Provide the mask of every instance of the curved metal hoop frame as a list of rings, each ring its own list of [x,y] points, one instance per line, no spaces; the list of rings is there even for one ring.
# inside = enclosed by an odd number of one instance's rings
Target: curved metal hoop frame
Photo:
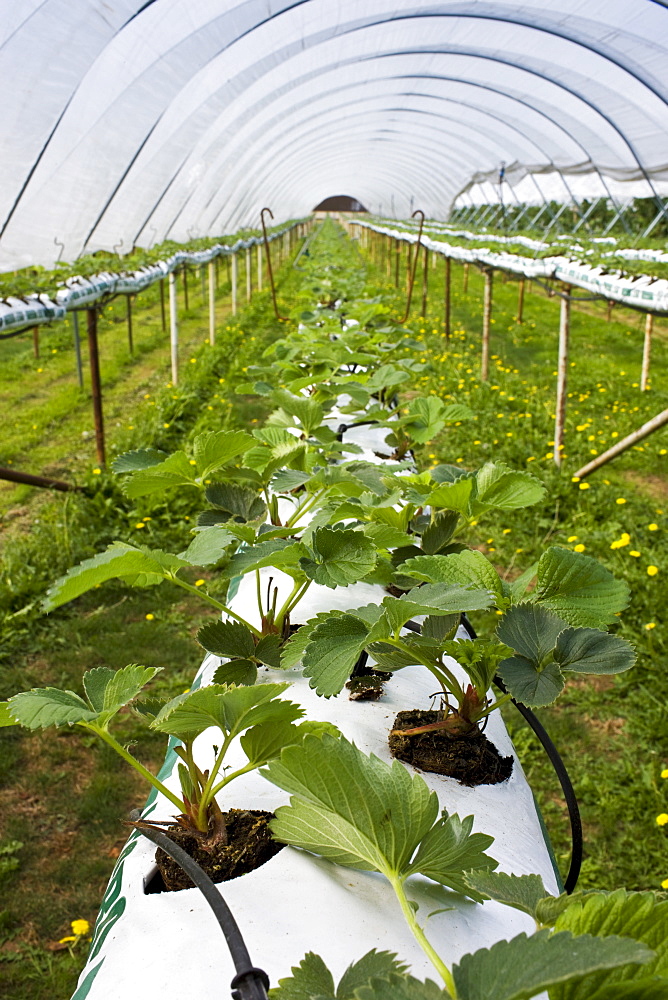
[[[288,317],[281,316],[278,309],[274,279],[269,244],[264,216],[265,212],[269,213],[270,219],[275,219],[270,208],[266,207],[261,210],[261,222],[265,249],[267,260],[268,271],[270,282],[274,312],[277,319],[285,322],[290,321]]]
[[[414,283],[416,274],[424,222],[425,216],[422,210],[418,209],[413,212],[411,217],[414,218],[419,215],[420,217],[420,226],[417,241],[415,245],[415,251],[409,280],[409,284],[405,314],[397,322],[401,324],[405,323],[408,319],[410,312]]]

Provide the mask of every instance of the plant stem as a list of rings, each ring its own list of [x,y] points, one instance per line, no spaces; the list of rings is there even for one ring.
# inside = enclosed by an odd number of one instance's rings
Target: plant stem
[[[242,624],[247,628],[259,639],[261,636],[261,632],[247,621],[233,611],[226,605],[218,601],[211,597],[206,593],[176,576],[169,576],[168,579],[190,593],[195,594],[207,603],[219,610],[225,613],[238,622]]]
[[[255,573],[256,579],[256,593],[258,608],[260,615],[261,621],[263,617],[262,595],[261,590],[261,580],[260,571],[256,569]]]
[[[444,690],[444,692],[447,685],[460,702],[462,689],[456,677],[443,665],[439,668],[432,662],[419,656],[409,645],[403,642],[398,637],[391,637],[381,641],[392,645],[415,658],[415,660],[426,667],[435,677]]]
[[[456,1000],[457,994],[455,983],[451,972],[438,955],[428,940],[423,929],[418,922],[414,910],[406,896],[402,880],[398,876],[385,872],[392,885],[408,925],[419,944],[442,978],[452,1000]]]
[[[296,583],[291,593],[286,600],[280,610],[276,619],[276,624],[279,628],[285,619],[297,605],[308,589],[313,581],[307,580],[304,584]]]
[[[326,492],[327,487],[314,494],[309,498],[300,506],[298,506],[296,510],[286,523],[286,527],[293,527],[297,521],[301,518],[301,516],[313,507],[321,496]]]
[[[243,774],[251,771],[263,765],[248,761],[247,765],[228,775],[223,779],[212,789],[210,797],[211,799],[228,784],[233,780]]]
[[[156,777],[127,751],[107,730],[83,722],[79,724],[93,732],[102,739],[110,746],[154,787],[178,808],[180,813],[186,811],[185,803],[173,793]]]
[[[511,699],[512,695],[509,693],[498,698],[493,704],[489,706],[481,713],[480,712],[479,718],[483,718],[489,715],[493,711],[497,709],[502,705]]]
[[[225,739],[221,748],[216,758],[214,765],[202,791],[198,812],[198,828],[207,830],[206,815],[208,806],[214,794],[212,790],[214,786],[215,779],[221,767],[225,755],[233,737],[228,734]]]

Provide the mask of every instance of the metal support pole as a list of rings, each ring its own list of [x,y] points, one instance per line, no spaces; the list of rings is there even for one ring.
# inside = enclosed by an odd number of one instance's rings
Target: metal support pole
[[[213,346],[215,342],[215,334],[216,322],[215,309],[216,303],[215,299],[216,283],[216,270],[213,260],[208,264],[208,287],[209,309],[209,343]]]
[[[444,306],[444,334],[446,342],[449,342],[451,333],[451,258],[445,257],[445,283]]]
[[[231,267],[231,288],[232,310],[232,315],[237,315],[237,296],[238,274],[238,260],[237,255],[235,252],[232,256]]]
[[[464,263],[463,268],[463,294],[467,294],[469,273],[469,263]]]
[[[518,289],[517,319],[518,324],[522,324],[523,320],[523,309],[524,301],[525,283],[525,279],[521,278],[519,282]]]
[[[398,288],[399,286],[399,274],[401,255],[401,241],[397,239],[395,242],[395,287]]]
[[[570,286],[564,286],[560,306],[559,349],[558,358],[557,391],[555,411],[555,426],[553,459],[556,466],[561,467],[565,422],[566,400],[570,324]]]
[[[176,283],[175,275],[172,271],[169,275],[169,295],[170,329],[171,361],[172,379],[172,383],[175,387],[178,382],[178,327],[177,306]]]
[[[97,312],[96,307],[87,309],[87,327],[92,396],[95,427],[97,459],[100,466],[104,466],[106,462],[103,413],[97,331]]]
[[[575,478],[582,479],[627,449],[645,438],[668,423],[668,409],[665,409],[656,416],[593,460],[578,470],[575,474]]]
[[[78,312],[74,310],[72,314],[73,326],[73,338],[77,371],[78,382],[80,387],[83,388],[83,375],[81,353],[79,329]]]
[[[423,282],[422,294],[421,315],[422,318],[426,318],[428,294],[428,280],[429,258],[429,250],[425,245],[424,250]]]
[[[247,302],[250,302],[252,297],[252,282],[251,259],[251,252],[250,248],[246,248],[246,258],[245,262],[246,266],[246,298]]]
[[[644,342],[642,365],[641,380],[640,387],[641,391],[646,391],[649,375],[649,370],[651,349],[651,345],[653,329],[653,314],[647,312],[646,316]]]
[[[262,246],[258,243],[257,250],[257,287],[259,292],[263,291],[262,290],[263,284],[263,274],[262,251]]]
[[[132,356],[133,352],[133,333],[132,310],[131,296],[127,294],[126,299],[127,331],[128,331],[128,341],[129,351]]]
[[[489,374],[489,342],[492,307],[493,279],[493,270],[490,268],[485,270],[485,282],[484,289],[483,312],[482,346],[481,369],[481,379],[487,382]]]

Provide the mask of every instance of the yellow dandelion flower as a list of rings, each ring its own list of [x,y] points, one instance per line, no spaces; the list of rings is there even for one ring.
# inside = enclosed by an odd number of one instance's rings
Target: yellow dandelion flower
[[[205,580],[204,579],[200,579],[196,581],[195,582],[195,586],[198,587],[199,587],[205,584]]]
[[[148,621],[153,621],[155,616],[151,613],[147,613],[144,618]]]
[[[656,816],[656,823],[660,826],[664,826],[668,824],[668,814],[663,813]]]
[[[101,469],[99,468],[95,468],[91,471],[96,475],[100,475],[101,473]]]
[[[74,935],[79,936],[87,935],[90,931],[90,925],[88,921],[84,919],[78,919],[71,922],[71,927]]]
[[[658,530],[658,524],[654,523],[652,523],[648,525],[648,530],[653,531],[654,531]]]
[[[659,572],[658,567],[657,567],[653,565],[649,565],[647,568],[647,574],[650,576],[655,576]]]
[[[654,622],[650,622],[645,624],[645,629],[647,630],[651,630],[657,626]]]
[[[621,505],[626,503],[626,499],[622,497],[620,497],[615,500],[616,504]]]
[[[585,546],[581,543],[578,544],[574,546],[574,551],[582,553],[581,552],[585,551]]]
[[[590,484],[586,482],[579,484],[579,489],[581,490],[585,490],[590,488]]]
[[[641,553],[637,550],[629,550],[629,555],[633,557],[640,557]]]
[[[663,779],[668,779],[668,768],[666,768],[661,771],[660,777]]]

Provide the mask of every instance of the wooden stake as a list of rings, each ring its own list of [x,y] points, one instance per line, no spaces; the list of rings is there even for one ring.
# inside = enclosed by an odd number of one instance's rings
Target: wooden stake
[[[184,303],[186,311],[189,309],[189,299],[188,290],[187,273],[187,269],[184,264],[182,271],[183,279],[184,299]]]
[[[518,324],[522,324],[523,320],[523,310],[525,286],[525,279],[521,278],[519,282],[518,289],[517,319]]]
[[[169,275],[169,301],[170,323],[171,368],[172,372],[172,383],[175,387],[178,382],[178,326],[177,307],[176,278],[172,271]]]
[[[250,302],[252,297],[252,282],[251,259],[251,252],[250,248],[246,248],[246,298],[247,302]]]
[[[399,275],[401,255],[401,243],[398,239],[395,242],[395,287],[399,288]]]
[[[584,478],[627,449],[668,423],[668,410],[667,408],[638,429],[617,443],[576,472],[574,478]]]
[[[489,342],[492,307],[493,279],[493,269],[485,269],[485,283],[484,288],[483,311],[482,346],[481,371],[481,379],[487,382],[489,373]]]
[[[237,315],[237,295],[238,273],[238,261],[236,253],[232,254],[231,267],[231,286],[232,308],[232,315]]]
[[[199,272],[201,285],[202,305],[206,300],[207,295],[206,284],[204,266],[203,265],[199,267]]]
[[[445,284],[444,307],[444,333],[446,342],[449,342],[451,334],[451,258],[445,257]]]
[[[558,357],[557,390],[555,412],[555,426],[553,459],[556,466],[561,467],[565,422],[566,398],[570,325],[570,286],[564,286],[560,304],[559,351]]]
[[[128,339],[129,351],[132,356],[133,353],[133,334],[132,311],[131,295],[126,295],[126,309],[127,321]]]
[[[164,279],[160,279],[159,285],[160,297],[161,316],[162,328],[163,332],[166,332],[167,327],[166,320],[165,302]]]
[[[653,314],[647,312],[646,317],[641,377],[640,390],[646,392],[649,375],[649,371],[653,325]]]
[[[80,387],[83,388],[83,375],[81,354],[79,328],[78,313],[75,309],[72,314],[73,326],[73,336],[78,382]]]
[[[257,250],[257,287],[259,292],[263,291],[262,290],[263,284],[263,273],[262,250],[262,246],[258,243]]]
[[[35,326],[33,329],[33,341],[34,357],[39,360],[40,354],[39,331],[39,326]]]
[[[82,487],[48,477],[44,477],[20,472],[16,470],[7,468],[0,468],[0,479],[2,480],[24,484],[38,487],[55,489],[62,492],[77,491],[82,489]]]
[[[209,292],[209,343],[213,346],[215,342],[215,334],[216,322],[215,309],[216,303],[215,299],[216,285],[216,270],[214,262],[210,261],[208,266]]]
[[[106,463],[104,428],[98,345],[97,332],[97,309],[93,307],[86,310],[87,314],[87,327],[92,396],[95,426],[97,461],[102,468]]]
[[[423,281],[421,315],[422,318],[426,318],[428,293],[428,280],[429,258],[429,250],[425,245],[424,250]]]
[[[464,262],[463,269],[463,294],[467,294],[468,285],[469,269],[469,264]]]

